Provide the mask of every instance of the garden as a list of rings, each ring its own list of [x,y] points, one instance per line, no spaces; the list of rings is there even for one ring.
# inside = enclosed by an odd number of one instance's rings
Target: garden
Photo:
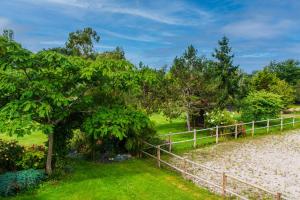
[[[124,50],[118,47],[114,51],[96,52],[93,47],[100,39],[98,33],[90,27],[70,33],[65,46],[58,47],[32,52],[13,39],[13,30],[5,30],[0,38],[0,196],[9,199],[132,199],[222,199],[219,193],[194,185],[190,180],[185,180],[177,173],[166,168],[160,169],[155,167],[155,162],[140,152],[146,148],[145,142],[155,145],[167,144],[164,148],[183,140],[189,141],[171,146],[172,152],[187,157],[199,157],[199,162],[219,169],[222,162],[230,157],[240,160],[243,168],[247,165],[248,154],[259,148],[255,155],[262,159],[271,159],[265,156],[269,150],[280,147],[279,154],[269,156],[289,156],[277,169],[287,176],[293,176],[296,172],[286,173],[282,166],[293,162],[292,155],[298,156],[299,152],[293,151],[285,152],[281,150],[292,141],[291,149],[296,148],[299,134],[297,131],[282,137],[282,130],[299,129],[299,111],[300,63],[295,60],[272,62],[261,70],[248,74],[242,71],[239,66],[233,64],[234,57],[227,37],[220,38],[217,47],[212,54],[213,60],[199,55],[196,48],[190,44],[181,56],[176,56],[170,68],[154,68],[141,63],[137,66],[126,59]],[[217,149],[217,153],[202,153],[209,148]],[[287,191],[296,197],[300,193],[280,188],[283,192]],[[230,172],[236,175],[244,171],[237,168]],[[196,144],[195,135],[204,138]],[[250,172],[246,177],[262,176]],[[262,160],[256,160],[251,164],[256,166]],[[228,152],[226,145],[235,146]],[[277,135],[272,138],[265,133]],[[263,144],[271,139],[269,146]],[[176,134],[184,131],[188,134]],[[197,149],[191,151],[192,146]]]

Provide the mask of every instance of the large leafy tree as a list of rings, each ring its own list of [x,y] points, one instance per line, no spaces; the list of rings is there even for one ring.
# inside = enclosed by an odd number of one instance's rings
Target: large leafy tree
[[[169,95],[168,90],[168,81],[166,78],[166,69],[164,68],[158,69],[152,68],[143,64],[141,61],[139,64],[139,82],[141,87],[139,92],[137,96],[138,98],[137,100],[140,107],[146,110],[148,114],[161,111],[164,104],[167,100],[167,95]]]
[[[100,38],[96,31],[89,27],[87,27],[82,30],[78,30],[75,32],[73,32],[69,33],[69,37],[67,42],[66,43],[66,47],[67,51],[72,53],[72,55],[82,56],[87,57],[91,57],[94,52],[93,47],[93,43],[95,42],[99,42]]]
[[[184,113],[186,114],[186,120],[188,131],[191,127],[192,116],[198,116],[201,110],[202,115],[204,114],[203,110],[207,109],[214,103],[213,99],[215,96],[215,89],[218,85],[218,82],[211,77],[208,73],[207,66],[208,62],[203,58],[197,55],[197,51],[191,44],[187,49],[181,57],[175,57],[173,65],[170,70],[170,86],[171,88],[169,93],[171,100],[167,102],[169,106],[165,106],[167,109],[170,105],[171,110],[177,110],[179,114]]]
[[[64,47],[57,47],[49,49],[49,50],[57,52],[66,55],[81,56],[87,58],[94,58],[96,53],[94,49],[94,43],[98,43],[100,41],[100,37],[96,31],[89,27],[87,27],[82,30],[78,30],[74,32],[69,33],[69,36],[67,41],[66,42]]]
[[[35,54],[23,48],[18,44],[3,37],[0,38],[0,132],[3,133],[23,135],[28,134],[35,130],[41,130],[48,135],[48,151],[46,167],[46,171],[50,174],[52,171],[52,161],[53,149],[60,141],[60,136],[64,136],[74,128],[82,128],[81,124],[88,119],[93,118],[103,117],[103,115],[97,114],[103,110],[108,111],[102,107],[112,108],[113,105],[118,104],[120,109],[127,109],[125,96],[129,95],[131,90],[137,90],[138,87],[134,72],[135,70],[134,66],[126,60],[96,59],[95,61],[87,60],[80,57],[65,56],[53,51],[43,51]],[[97,130],[95,126],[93,126],[96,135],[107,134],[116,135],[117,139],[127,138],[127,131],[122,134],[120,132],[100,130],[102,126],[101,122],[97,122],[99,126]],[[84,128],[84,130],[90,134],[94,132]],[[136,116],[123,111],[119,113],[127,113],[130,116]],[[136,124],[134,126],[144,126]]]
[[[273,61],[265,68],[267,69],[271,72],[275,73],[277,77],[285,81],[291,85],[296,85],[297,81],[300,80],[300,65],[299,61],[293,60],[294,59],[289,59],[281,62],[277,62]]]
[[[248,96],[243,100],[243,102],[241,110],[241,116],[242,120],[246,121],[257,120],[263,120],[277,117],[282,109],[284,104],[279,95],[269,92],[262,90],[263,91],[258,91],[250,92]]]
[[[219,87],[220,92],[219,95],[220,95],[219,102],[219,107],[223,108],[229,105],[230,105],[234,104],[234,100],[240,96],[241,88],[241,84],[244,82],[241,82],[243,75],[240,70],[238,66],[234,65],[233,62],[234,54],[233,54],[230,46],[229,45],[229,40],[228,38],[224,36],[221,40],[218,41],[218,48],[216,48],[214,53],[212,55],[216,60],[214,68],[214,72],[213,72],[220,82]]]
[[[287,106],[288,105],[294,102],[295,98],[295,91],[293,87],[289,85],[286,81],[279,79],[274,72],[272,72],[267,68],[263,69],[263,70],[256,72],[253,76],[251,80],[251,85],[250,87],[251,91],[262,91],[262,90],[273,93],[279,95],[283,102],[283,105]]]

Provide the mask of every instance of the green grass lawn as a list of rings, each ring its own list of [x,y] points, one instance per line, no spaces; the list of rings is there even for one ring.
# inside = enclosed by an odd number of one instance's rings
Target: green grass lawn
[[[30,200],[34,199],[41,200],[83,200],[101,199],[106,200],[120,200],[143,199],[181,200],[203,199],[212,200],[221,198],[205,190],[198,187],[192,183],[184,180],[182,177],[174,172],[164,169],[158,169],[153,162],[147,159],[141,160],[135,159],[118,163],[101,164],[83,161],[73,161],[74,171],[73,173],[60,181],[50,181],[46,182],[36,190],[24,193],[12,198],[7,198],[14,200]]]
[[[184,118],[179,118],[170,122],[164,116],[157,114],[151,115],[151,119],[155,124],[156,129],[158,132],[158,134],[163,135],[171,132],[174,133],[178,132],[187,131],[187,130]],[[193,141],[189,142],[181,143],[172,145],[172,152],[180,154],[186,151],[191,149],[193,145]],[[266,128],[260,128],[266,126],[266,122],[261,123],[255,123],[255,131],[254,138],[260,137],[268,134]],[[197,148],[215,144],[216,140],[214,136],[210,138],[205,138],[197,141]],[[172,136],[172,140],[173,142],[185,140],[193,139],[193,132],[177,135]],[[274,121],[270,121],[270,126],[278,125],[274,127],[270,127],[269,134],[281,134],[280,127],[280,120],[276,120]],[[210,136],[211,134],[215,134],[215,130],[213,131],[205,131],[197,132],[197,138],[206,136]],[[252,125],[251,124],[244,126],[247,130],[247,138],[237,138],[241,140],[251,139],[251,130]],[[223,142],[225,141],[234,139],[234,137],[227,135],[229,136],[222,136],[219,138],[219,142]],[[289,125],[284,125],[284,131],[293,129],[292,124],[287,124]],[[292,122],[292,119],[284,119],[284,123],[288,123]],[[300,128],[300,122],[296,123],[294,128]],[[300,121],[300,116],[297,116],[296,121]],[[163,137],[161,138],[167,140],[167,137]],[[287,115],[283,117],[291,117]],[[231,132],[230,130],[226,133]]]
[[[34,144],[37,145],[43,145],[47,140],[47,136],[41,132],[33,132],[32,134],[28,135],[24,135],[23,137],[11,136],[4,134],[0,134],[0,139],[7,140],[16,140],[21,144],[25,146],[30,146]]]

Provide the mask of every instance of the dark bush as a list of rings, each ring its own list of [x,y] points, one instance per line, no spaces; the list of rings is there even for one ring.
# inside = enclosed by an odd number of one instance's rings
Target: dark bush
[[[28,169],[29,170],[25,170],[14,172],[8,172],[4,174],[0,175],[0,196],[9,196],[14,195],[21,191],[37,186],[45,177],[45,175],[44,170],[40,170]]]
[[[17,169],[18,168],[17,163],[18,162],[22,159],[22,156],[24,152],[24,147],[20,146],[22,145],[17,144],[17,141],[5,141],[0,139],[0,164],[1,162],[0,168],[0,172],[3,171],[12,171]]]

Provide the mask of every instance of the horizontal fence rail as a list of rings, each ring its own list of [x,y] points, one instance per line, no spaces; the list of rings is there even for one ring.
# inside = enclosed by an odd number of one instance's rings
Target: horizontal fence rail
[[[258,121],[254,121],[245,123],[239,123],[232,125],[226,125],[196,130],[165,134],[160,137],[167,138],[165,143],[158,145],[154,145],[147,142],[143,141],[145,148],[141,151],[143,154],[155,159],[159,168],[163,164],[182,174],[185,178],[190,179],[199,184],[225,196],[232,196],[244,200],[253,199],[263,199],[290,200],[290,198],[285,194],[278,192],[271,191],[261,186],[254,184],[232,175],[227,172],[220,171],[198,163],[178,155],[172,152],[172,145],[187,142],[193,142],[193,147],[197,148],[197,140],[208,138],[215,138],[217,144],[220,136],[233,135],[236,140],[238,136],[238,127],[241,126],[250,125],[250,129],[244,129],[250,131],[252,136],[255,134],[255,130],[260,129],[266,129],[267,134],[269,132],[271,127],[280,127],[281,132],[284,128],[284,125],[291,125],[295,128],[295,124],[299,123],[300,121],[296,121],[295,117],[288,117],[284,118],[282,117],[277,119],[270,119]],[[176,141],[172,141],[172,136],[183,134],[191,134],[192,139],[188,139]],[[200,177],[196,172],[200,170],[206,173],[211,173],[215,180],[209,180],[206,178]],[[204,131],[210,131],[212,135],[205,135],[197,138],[197,133]],[[170,161],[170,158],[178,159],[180,167]],[[266,126],[255,127],[256,124],[265,122]],[[270,121],[279,121],[279,123],[271,125]],[[221,130],[226,128],[231,130],[229,133]],[[285,123],[283,122],[290,118],[290,122]],[[244,194],[248,190],[252,192],[249,194]]]
[[[248,122],[244,123],[238,123],[230,125],[224,125],[213,127],[201,129],[195,129],[191,131],[186,131],[164,134],[160,135],[161,138],[165,139],[165,141],[167,141],[160,145],[167,145],[169,146],[169,150],[172,150],[172,145],[175,144],[190,142],[193,142],[193,146],[196,147],[197,145],[197,140],[199,140],[209,138],[215,138],[215,143],[218,143],[220,137],[228,135],[233,135],[236,140],[240,134],[241,136],[242,132],[237,129],[241,128],[239,129],[244,128],[245,134],[250,132],[252,137],[253,136],[255,135],[255,130],[266,129],[268,134],[269,132],[271,127],[276,127],[280,126],[280,131],[283,131],[285,125],[292,125],[292,127],[295,127],[295,124],[299,123],[300,121],[296,121],[296,117],[280,117],[282,118],[273,119],[269,119],[257,121]],[[178,140],[174,141],[172,136],[184,135],[188,135],[193,133],[193,137],[189,139],[182,140]],[[201,133],[206,131],[210,131],[210,134],[203,134],[203,136],[199,136]],[[265,121],[266,125],[264,126],[255,126],[260,123],[264,123]],[[280,123],[271,125],[270,122],[274,122],[272,121],[277,121]],[[292,122],[285,122],[283,121],[288,119],[292,120],[290,121]],[[246,125],[250,125],[250,127],[246,127]],[[227,131],[230,130],[230,132]]]

